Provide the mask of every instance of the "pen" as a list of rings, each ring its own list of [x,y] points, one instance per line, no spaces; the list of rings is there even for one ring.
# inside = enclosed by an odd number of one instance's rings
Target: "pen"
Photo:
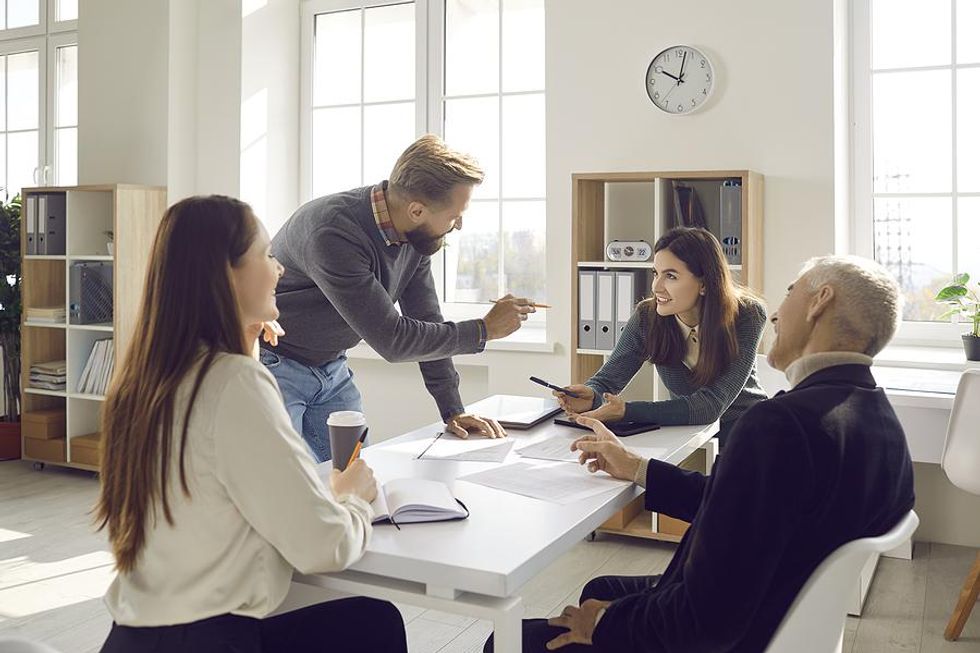
[[[527,305],[534,307],[535,308],[541,308],[545,309],[552,308],[552,306],[550,305],[545,304],[532,303]],[[492,300],[488,303],[496,304],[497,302],[501,300]]]
[[[445,432],[439,432],[435,437],[431,443],[417,456],[416,460],[421,459],[423,456],[435,443]]]
[[[369,428],[365,428],[364,432],[363,432],[355,446],[353,451],[345,468],[349,467],[358,457],[363,444],[368,434]]]

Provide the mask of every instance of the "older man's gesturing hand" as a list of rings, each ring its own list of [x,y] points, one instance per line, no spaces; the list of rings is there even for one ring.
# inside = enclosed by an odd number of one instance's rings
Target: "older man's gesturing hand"
[[[592,429],[594,433],[578,439],[571,444],[571,450],[580,452],[579,460],[581,464],[587,464],[589,472],[604,471],[613,477],[629,481],[633,481],[643,459],[639,456],[629,451],[615,435],[599,421],[594,419],[585,417],[580,415],[575,418],[578,423]]]

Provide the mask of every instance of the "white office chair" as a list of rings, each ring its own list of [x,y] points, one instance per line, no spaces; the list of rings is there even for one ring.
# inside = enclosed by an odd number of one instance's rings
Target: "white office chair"
[[[803,587],[783,619],[765,653],[832,653],[841,651],[847,599],[852,595],[860,572],[871,555],[893,549],[909,539],[920,522],[914,511],[910,511],[893,529],[881,536],[856,540],[843,545],[830,554],[815,570]]]
[[[950,482],[961,489],[980,496],[980,431],[977,426],[980,415],[980,370],[965,371],[960,380],[952,409],[945,442],[942,460],[942,467]],[[947,640],[954,641],[958,639],[980,593],[980,551],[966,579],[958,601],[947,625],[944,635]]]
[[[55,650],[48,645],[19,638],[0,638],[0,653],[59,653]]]

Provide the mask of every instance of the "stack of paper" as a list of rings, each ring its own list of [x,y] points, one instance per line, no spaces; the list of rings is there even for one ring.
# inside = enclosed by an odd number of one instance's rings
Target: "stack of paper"
[[[38,322],[56,324],[64,324],[66,317],[66,311],[64,306],[40,307],[29,307],[24,310],[25,319],[30,322]]]
[[[29,373],[29,378],[30,386],[34,388],[58,391],[64,391],[66,387],[66,363],[64,360],[33,364],[30,368]]]
[[[96,341],[78,383],[77,392],[83,394],[104,395],[112,375],[114,364],[114,348],[112,339],[105,339]]]

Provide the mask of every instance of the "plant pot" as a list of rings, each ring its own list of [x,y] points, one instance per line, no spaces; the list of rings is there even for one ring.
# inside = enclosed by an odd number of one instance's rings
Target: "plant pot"
[[[0,460],[8,460],[19,459],[21,456],[21,426],[20,422],[0,422]]]
[[[962,338],[967,360],[972,361],[980,361],[980,337],[973,336],[972,334],[963,334]]]

